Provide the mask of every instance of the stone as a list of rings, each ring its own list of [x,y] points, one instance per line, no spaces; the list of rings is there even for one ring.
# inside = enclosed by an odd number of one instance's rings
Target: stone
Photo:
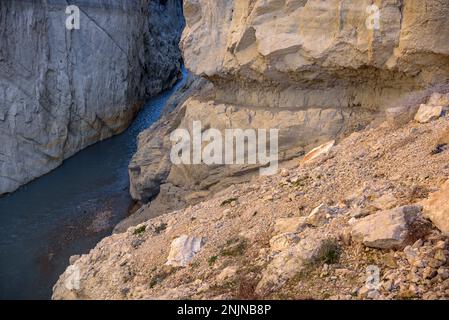
[[[170,250],[166,264],[167,265],[178,267],[186,267],[189,263],[200,250],[204,244],[204,239],[200,237],[194,237],[186,235],[183,235],[172,241],[171,245]]]
[[[272,251],[281,251],[286,249],[290,247],[296,243],[300,240],[298,236],[296,234],[292,233],[285,233],[283,234],[277,235],[270,239],[270,247]]]
[[[229,266],[222,270],[222,271],[216,278],[216,279],[219,283],[223,283],[223,282],[233,278],[237,273],[238,269],[238,267],[236,266]]]
[[[443,281],[449,278],[449,270],[448,268],[440,267],[437,271],[438,275],[440,276]]]
[[[289,171],[287,169],[283,168],[281,171],[280,175],[283,177],[288,177],[289,175]]]
[[[322,204],[312,210],[312,212],[307,216],[306,223],[313,226],[318,227],[328,222],[328,215],[332,214],[332,211],[326,205]]]
[[[393,208],[397,206],[397,199],[393,195],[388,193],[389,194],[385,194],[378,198],[373,202],[373,204],[377,209],[382,210],[388,210]]]
[[[82,257],[79,255],[74,255],[70,257],[69,260],[69,264],[72,265]]]
[[[449,93],[443,94],[437,92],[433,92],[431,96],[428,101],[428,105],[434,106],[438,106],[449,107]]]
[[[275,234],[294,233],[296,233],[302,230],[302,229],[306,224],[306,217],[294,217],[290,218],[281,218],[276,220],[275,223],[274,230]]]
[[[418,111],[415,116],[414,120],[420,123],[427,123],[437,119],[443,114],[443,107],[441,106],[434,106],[422,104],[421,105]]]
[[[433,268],[429,266],[429,267],[424,268],[423,273],[423,278],[426,279],[430,279],[434,278],[437,274],[437,271]]]
[[[442,186],[440,190],[434,193],[430,194],[429,198],[423,202],[423,212],[424,216],[431,220],[434,225],[443,233],[446,235],[449,235],[449,180],[447,180]]]
[[[329,153],[332,148],[335,144],[334,140],[325,143],[313,149],[306,154],[302,160],[301,158],[300,164],[303,165],[308,163],[319,157],[328,153]]]
[[[442,263],[446,263],[447,259],[445,253],[443,249],[437,249],[434,256],[435,259],[442,262]]]
[[[0,194],[13,192],[22,185],[53,170],[78,151],[96,142],[120,133],[127,128],[138,111],[149,98],[170,87],[178,80],[181,68],[181,52],[177,45],[184,24],[180,1],[166,1],[162,7],[157,0],[148,0],[136,2],[125,1],[121,6],[115,1],[91,0],[88,5],[81,5],[81,29],[69,31],[65,28],[65,3],[48,6],[42,1],[2,1],[0,16],[5,17],[4,24],[9,26],[0,30],[0,43],[9,45],[2,46],[0,93]]]
[[[412,222],[417,218],[417,214],[421,212],[422,208],[419,206],[405,206],[385,211],[380,212],[361,219],[353,225],[351,233],[353,240],[360,242],[369,247],[383,249],[395,249],[404,248],[410,240],[410,230]]]
[[[262,273],[262,277],[257,285],[256,290],[257,293],[261,294],[265,292],[270,292],[279,288],[287,281],[296,275],[304,268],[318,258],[321,249],[325,243],[326,239],[322,235],[316,234],[310,234],[309,236],[302,239],[296,244],[287,250],[282,251],[274,257],[267,267]]]

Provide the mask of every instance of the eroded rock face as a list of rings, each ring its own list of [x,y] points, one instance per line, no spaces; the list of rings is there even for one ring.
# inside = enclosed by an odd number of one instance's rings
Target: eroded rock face
[[[131,193],[136,200],[146,202],[158,193],[160,183],[170,183],[182,188],[211,191],[241,180],[243,175],[254,169],[250,166],[171,166],[168,157],[170,146],[166,135],[177,127],[190,128],[193,121],[202,121],[204,125],[221,130],[228,127],[239,128],[280,128],[280,161],[302,154],[325,142],[337,140],[346,134],[364,127],[380,113],[385,113],[393,107],[400,111],[398,116],[412,117],[416,111],[407,112],[425,102],[431,92],[430,88],[449,78],[449,25],[449,4],[431,0],[425,5],[419,1],[382,1],[378,3],[379,15],[379,27],[367,27],[372,16],[366,10],[371,8],[372,1],[364,0],[356,4],[352,1],[284,0],[262,1],[257,0],[225,1],[188,0],[183,3],[186,22],[181,44],[187,68],[192,72],[209,80],[212,86],[207,95],[197,99],[189,99],[176,109],[176,119],[159,131],[155,127],[142,134],[137,152],[130,165]],[[432,21],[422,26],[424,21]]]
[[[59,1],[19,1],[7,0],[0,3],[0,117],[0,194],[13,191],[23,184],[59,166],[63,160],[89,145],[123,131],[146,99],[173,84],[178,79],[181,55],[177,45],[183,24],[181,1],[177,0],[160,1],[156,0],[135,1],[97,0],[80,3],[80,29],[70,31],[65,28],[67,6]]]
[[[217,87],[217,99],[225,102],[244,105],[298,108],[323,107],[327,108],[362,107],[374,109],[385,108],[403,103],[411,97],[410,92],[419,90],[448,78],[449,72],[449,3],[435,0],[427,1],[411,0],[377,1],[374,8],[370,0],[353,1],[290,0],[263,0],[226,1],[188,0],[184,3],[187,26],[183,34],[182,46],[187,66],[193,72],[209,78]],[[377,8],[379,14],[378,24],[372,20]]]
[[[175,111],[141,134],[139,138],[139,147],[131,162],[129,167],[131,187],[131,194],[135,200],[146,202],[159,192],[161,183],[169,183],[196,192],[204,190],[216,191],[237,182],[241,182],[245,174],[257,174],[261,163],[251,164],[246,163],[242,165],[238,164],[226,165],[208,165],[204,163],[194,165],[186,164],[172,165],[170,157],[170,150],[174,144],[170,140],[170,133],[177,129],[187,129],[192,137],[193,130],[192,126],[194,121],[201,121],[202,128],[211,128],[218,129],[224,138],[226,129],[233,128],[244,130],[248,129],[275,128],[280,129],[278,142],[279,148],[279,161],[287,160],[300,156],[312,145],[319,144],[341,136],[352,131],[359,124],[367,125],[372,118],[371,113],[366,111],[354,113],[347,109],[342,110],[313,108],[305,110],[297,109],[292,110],[247,108],[228,104],[216,104],[213,100],[205,101],[192,97]]]

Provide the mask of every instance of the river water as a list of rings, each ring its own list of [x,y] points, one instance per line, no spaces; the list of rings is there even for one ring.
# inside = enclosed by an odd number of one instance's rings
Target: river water
[[[50,173],[28,184],[12,194],[0,198],[0,299],[50,299],[52,291],[52,287],[67,266],[69,257],[76,254],[87,253],[99,240],[110,234],[115,224],[126,216],[132,201],[129,195],[129,184],[127,167],[132,156],[136,150],[137,135],[158,119],[168,98],[183,85],[186,78],[186,71],[183,69],[183,80],[179,81],[172,89],[164,92],[147,102],[129,128],[122,134],[90,146],[64,162],[64,164]]]

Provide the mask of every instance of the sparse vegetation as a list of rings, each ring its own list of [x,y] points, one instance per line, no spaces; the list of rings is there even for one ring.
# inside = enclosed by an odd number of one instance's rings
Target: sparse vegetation
[[[335,264],[339,262],[341,253],[341,248],[337,241],[332,239],[327,239],[323,244],[319,252],[318,257],[318,262],[319,262],[327,264]]]
[[[146,230],[147,226],[145,225],[143,225],[139,227],[134,230],[133,234],[135,235],[139,235],[143,234]]]
[[[167,224],[165,223],[161,223],[160,225],[155,228],[155,232],[156,234],[160,234],[162,232],[167,228]]]
[[[217,260],[219,258],[216,256],[211,256],[208,260],[208,262],[209,266],[213,266]]]

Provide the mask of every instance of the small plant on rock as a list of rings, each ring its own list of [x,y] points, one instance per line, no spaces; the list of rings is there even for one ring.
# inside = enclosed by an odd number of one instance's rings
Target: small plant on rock
[[[139,235],[143,234],[146,230],[147,226],[146,228],[146,225],[143,225],[139,227],[134,230],[133,234],[135,235]]]
[[[341,248],[337,241],[332,239],[327,239],[323,244],[318,254],[318,261],[324,264],[335,264],[339,262],[341,254]]]
[[[218,258],[217,256],[213,256],[209,258],[208,261],[209,266],[213,266],[217,260]]]

